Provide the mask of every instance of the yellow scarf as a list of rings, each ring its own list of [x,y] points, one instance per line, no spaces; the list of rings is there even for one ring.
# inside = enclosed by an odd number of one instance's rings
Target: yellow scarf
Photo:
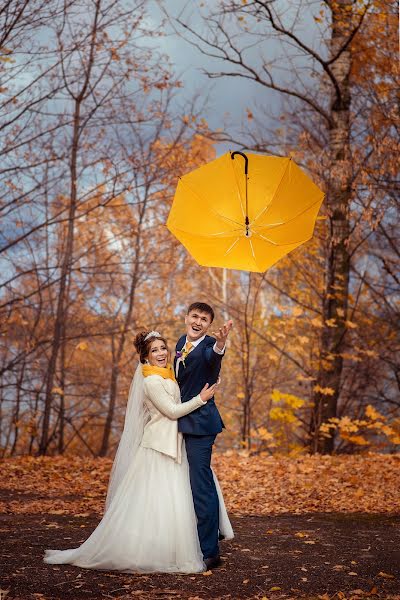
[[[175,375],[171,364],[168,364],[166,368],[162,367],[154,366],[148,364],[144,364],[142,367],[142,372],[144,377],[152,375],[158,375],[166,379],[170,379],[176,381]]]

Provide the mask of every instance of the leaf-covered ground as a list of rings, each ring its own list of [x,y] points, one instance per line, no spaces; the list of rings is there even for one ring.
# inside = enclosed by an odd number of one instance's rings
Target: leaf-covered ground
[[[235,540],[222,543],[223,566],[211,572],[194,576],[150,575],[135,575],[84,570],[68,565],[52,566],[42,563],[44,548],[73,548],[86,539],[101,517],[111,461],[104,459],[91,460],[71,457],[7,459],[1,463],[0,483],[1,555],[0,588],[8,590],[7,600],[93,600],[103,598],[180,598],[198,600],[209,598],[297,598],[330,599],[389,598],[400,600],[400,456],[369,455],[365,456],[280,458],[262,456],[254,457],[230,453],[215,456],[214,466],[220,480],[236,534]]]

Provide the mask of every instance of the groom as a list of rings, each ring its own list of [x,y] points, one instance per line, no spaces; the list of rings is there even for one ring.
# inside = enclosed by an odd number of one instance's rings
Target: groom
[[[218,566],[220,562],[218,541],[219,529],[219,501],[210,465],[213,445],[217,434],[221,432],[224,426],[213,397],[206,405],[179,419],[178,427],[184,436],[190,471],[190,478],[198,529],[199,540],[205,563],[208,569]],[[207,303],[195,302],[189,306],[185,319],[186,333],[177,341],[174,365],[176,377],[180,388],[182,402],[189,400],[198,394],[206,383],[211,385],[217,382],[225,349],[226,342],[233,321],[226,322],[213,337],[206,335],[214,319],[214,311]]]

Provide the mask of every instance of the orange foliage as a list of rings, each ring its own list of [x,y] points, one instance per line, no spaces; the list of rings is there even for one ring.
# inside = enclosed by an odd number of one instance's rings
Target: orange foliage
[[[397,513],[400,509],[400,500],[398,492],[400,484],[400,455],[383,455],[371,453],[364,457],[343,456],[339,457],[317,456],[305,456],[297,458],[275,457],[266,455],[250,456],[245,452],[237,453],[230,451],[223,454],[214,454],[213,464],[221,484],[228,510],[235,514],[249,515],[266,514],[329,512]],[[3,460],[0,478],[0,487],[13,493],[11,499],[0,502],[0,511],[8,513],[31,513],[70,514],[76,517],[85,516],[93,512],[102,514],[111,463],[109,459],[84,459],[76,457],[47,457],[39,459],[26,457]],[[34,493],[33,499],[24,495]]]

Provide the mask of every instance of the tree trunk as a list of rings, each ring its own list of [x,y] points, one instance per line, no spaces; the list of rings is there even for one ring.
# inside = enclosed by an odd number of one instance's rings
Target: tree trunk
[[[60,284],[58,295],[55,321],[53,332],[53,341],[47,374],[46,382],[45,403],[41,438],[39,446],[39,455],[46,455],[49,439],[49,431],[51,411],[53,400],[53,391],[56,372],[57,361],[61,343],[65,318],[65,311],[67,282],[71,267],[72,262],[74,235],[74,224],[77,201],[77,161],[80,130],[80,118],[81,102],[77,101],[75,106],[73,138],[70,168],[71,177],[70,196],[70,201],[66,245],[61,269]]]
[[[44,411],[41,436],[38,455],[46,455],[49,442],[49,432],[53,392],[58,357],[63,334],[65,319],[65,307],[67,303],[68,281],[71,271],[73,253],[75,216],[77,205],[77,168],[80,139],[82,132],[82,118],[81,113],[82,105],[88,91],[90,79],[94,61],[94,54],[97,41],[97,28],[101,1],[97,0],[92,28],[87,67],[79,94],[73,96],[74,102],[73,127],[70,167],[70,202],[69,206],[66,245],[61,268],[60,283],[53,334],[53,341],[47,373]]]
[[[65,321],[63,325],[62,338],[61,350],[60,359],[60,388],[61,392],[59,396],[60,400],[59,413],[58,443],[58,452],[60,455],[64,453],[64,449],[65,441],[64,443],[65,425],[65,364],[66,344],[65,333],[66,335]]]
[[[350,107],[351,99],[349,81],[351,65],[351,53],[349,45],[332,64],[332,71],[338,83],[339,90],[334,90],[331,105],[331,116],[332,124],[329,137],[330,169],[330,180],[328,188],[327,206],[330,223],[323,308],[323,326],[321,330],[320,347],[321,355],[316,390],[314,394],[314,407],[311,428],[313,444],[312,451],[330,454],[334,448],[334,436],[325,437],[319,433],[321,425],[337,415],[337,406],[341,383],[348,303],[350,260],[348,245],[350,231],[349,208],[351,196],[350,129]],[[332,23],[331,58],[335,57],[346,41],[352,24],[352,0],[339,0],[332,4]]]
[[[21,367],[20,374],[18,378],[17,384],[17,388],[16,405],[14,415],[14,438],[12,447],[10,452],[10,456],[14,456],[16,451],[18,442],[19,434],[19,425],[21,402],[21,390],[22,384],[24,377],[25,372],[26,362],[24,361]]]

